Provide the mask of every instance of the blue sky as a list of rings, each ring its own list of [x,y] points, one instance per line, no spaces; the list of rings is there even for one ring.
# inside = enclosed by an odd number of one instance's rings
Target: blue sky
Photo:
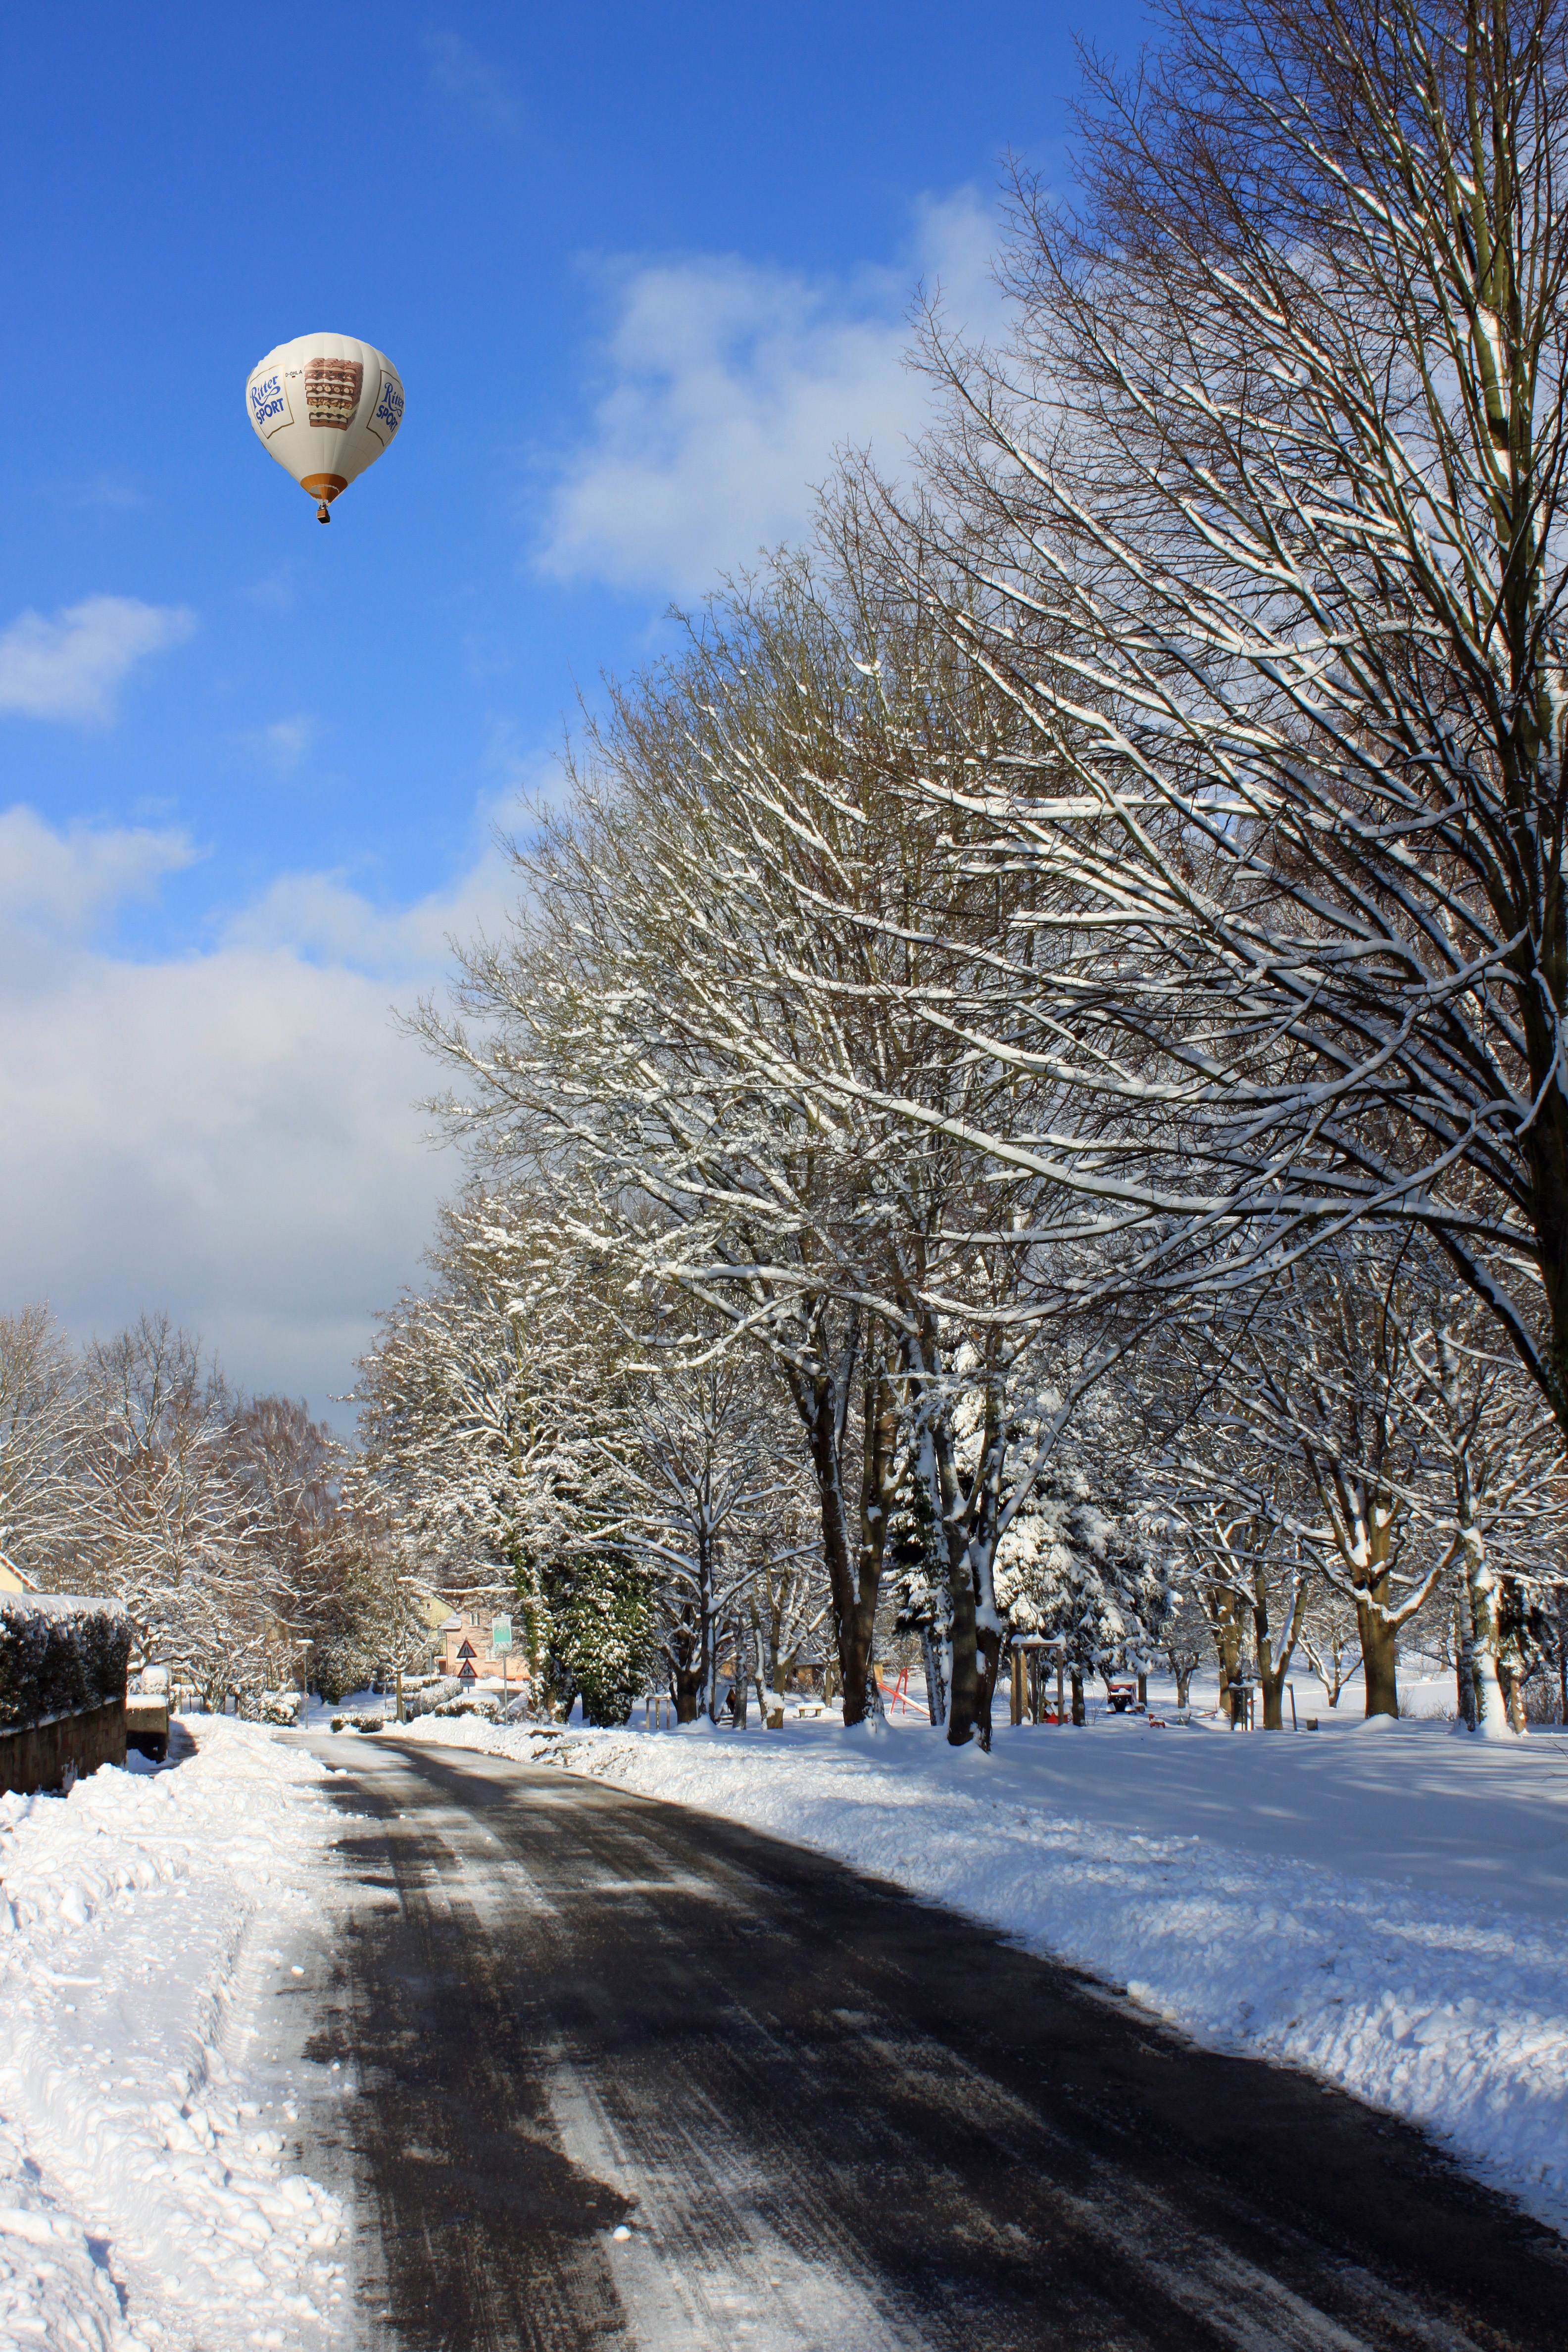
[[[489,837],[523,783],[543,783],[577,688],[656,648],[666,607],[804,524],[836,443],[870,444],[892,465],[922,419],[921,388],[900,362],[914,283],[941,281],[958,317],[994,332],[999,314],[986,272],[1003,149],[1060,173],[1078,32],[1130,50],[1141,23],[1132,7],[839,4],[747,11],[712,6],[300,12],[58,7],[11,15],[0,113],[6,264],[0,618],[0,1305],[46,1295],[79,1338],[162,1305],[206,1335],[239,1381],[327,1400],[347,1387],[374,1310],[416,1276],[435,1200],[460,1172],[425,1140],[414,1102],[428,1076],[389,1014],[442,980],[446,937],[500,919],[506,882]],[[393,451],[339,501],[330,529],[248,431],[242,386],[273,343],[320,328],[356,334],[389,352],[406,383],[407,418]]]

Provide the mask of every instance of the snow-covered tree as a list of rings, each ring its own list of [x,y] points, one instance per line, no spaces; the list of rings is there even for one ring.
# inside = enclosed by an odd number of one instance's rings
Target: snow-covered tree
[[[1354,1611],[1368,1713],[1398,1713],[1396,1666],[1399,1636],[1458,1586],[1467,1718],[1487,1731],[1505,1727],[1505,1652],[1499,1614],[1504,1581],[1534,1592],[1556,1579],[1562,1531],[1561,1447],[1553,1419],[1510,1351],[1488,1344],[1492,1320],[1421,1239],[1351,1234],[1167,1337],[1167,1404],[1184,1416],[1164,1468],[1213,1599],[1225,1584],[1238,1593],[1255,1573],[1269,1591],[1273,1629],[1307,1628],[1313,1584]],[[1344,1674],[1320,1625],[1312,1638],[1336,1699]],[[1184,1364],[1184,1402],[1173,1368]]]
[[[63,1563],[74,1546],[79,1515],[79,1497],[74,1472],[78,1426],[77,1361],[65,1338],[42,1302],[0,1317],[0,1561],[36,1582],[58,1586],[63,1580]]]
[[[952,403],[922,490],[883,531],[889,563],[1023,721],[1033,750],[1000,771],[977,735],[975,782],[944,771],[924,780],[973,872],[986,825],[997,876],[1033,875],[1029,954],[1000,940],[987,999],[932,995],[929,1018],[1049,1087],[1071,1115],[984,1129],[992,1164],[1050,1174],[1061,1228],[1121,1236],[1123,1278],[1181,1297],[1248,1257],[1262,1274],[1350,1220],[1414,1226],[1434,1238],[1568,1431],[1568,901],[1564,893],[1563,593],[1568,584],[1568,222],[1558,196],[1568,99],[1563,0],[1483,10],[1471,0],[1164,0],[1158,47],[1125,76],[1091,65],[1076,203],[1020,177],[1001,273],[1016,304],[1009,348],[976,353],[932,325],[927,354]],[[894,506],[868,487],[855,510],[867,529]]]
[[[1114,1388],[1097,1389],[1080,1406],[997,1547],[995,1591],[1010,1633],[1044,1637],[1070,1676],[1073,1722],[1085,1721],[1085,1677],[1144,1672],[1162,1646],[1173,1601],[1163,1543],[1138,1489],[1138,1465],[1129,1446],[1131,1432]]]
[[[286,1565],[252,1541],[251,1511],[237,1471],[231,1435],[237,1401],[216,1363],[203,1357],[199,1342],[162,1315],[147,1315],[110,1340],[91,1342],[80,1360],[77,1449],[78,1538],[70,1575],[85,1591],[111,1593],[122,1601],[136,1632],[139,1656],[153,1656],[213,1696],[263,1685],[269,1635],[292,1598]]]
[[[571,1171],[569,1215],[637,1276],[679,1292],[710,1345],[769,1352],[794,1402],[817,1496],[847,1718],[876,1702],[868,1679],[889,1515],[912,1441],[946,1493],[940,1515],[953,1590],[953,1738],[970,1737],[979,1702],[976,1638],[995,1640],[987,1538],[976,1541],[992,1474],[971,1495],[952,1482],[947,1419],[963,1388],[952,1367],[966,1341],[976,1361],[1000,1362],[1030,1250],[1025,1179],[999,1185],[977,1165],[965,1136],[1020,1080],[952,1034],[934,1044],[922,1010],[933,990],[980,989],[1026,887],[954,864],[911,780],[969,757],[949,740],[948,700],[987,691],[923,625],[917,604],[878,614],[788,564],[694,628],[682,660],[614,694],[610,719],[590,734],[566,808],[545,814],[519,866],[531,912],[515,939],[468,956],[461,1001],[475,1031],[426,1013],[423,1032],[458,1073],[464,1092],[447,1107],[457,1130],[504,1160]],[[906,1097],[939,1112],[953,1129],[935,1137],[908,1117]]]
[[[1355,1613],[1339,1591],[1325,1584],[1310,1595],[1301,1627],[1301,1647],[1314,1674],[1322,1685],[1330,1709],[1335,1708],[1351,1674],[1361,1659]]]
[[[766,1559],[768,1521],[798,1512],[803,1469],[767,1375],[735,1354],[698,1364],[663,1361],[651,1350],[629,1375],[618,1424],[611,1438],[618,1508],[609,1533],[644,1569],[650,1587],[652,1631],[680,1722],[719,1712],[718,1672],[720,1633],[749,1627],[757,1597],[752,1588]]]
[[[799,1477],[767,1501],[752,1540],[750,1570],[736,1596],[738,1621],[744,1633],[760,1706],[765,1716],[771,1698],[784,1695],[787,1676],[804,1664],[820,1664],[831,1619],[832,1598],[812,1523],[812,1498]]]
[[[477,1192],[446,1211],[427,1261],[434,1279],[383,1315],[378,1339],[361,1363],[358,1388],[363,1461],[419,1555],[429,1584],[447,1596],[510,1604],[521,1620],[530,1673],[542,1684],[559,1679],[563,1658],[551,1622],[552,1607],[571,1597],[563,1563],[596,1548],[616,1508],[613,1445],[617,1334],[601,1269],[564,1234],[548,1198],[515,1189],[503,1195]]]
[[[1493,1319],[1468,1296],[1441,1285],[1431,1289],[1408,1330],[1408,1406],[1420,1429],[1426,1476],[1412,1496],[1412,1507],[1456,1574],[1461,1715],[1470,1727],[1488,1738],[1524,1728],[1522,1685],[1531,1662],[1531,1630],[1545,1603],[1563,1587],[1568,1496],[1554,1417],[1521,1376],[1517,1358],[1492,1344]]]

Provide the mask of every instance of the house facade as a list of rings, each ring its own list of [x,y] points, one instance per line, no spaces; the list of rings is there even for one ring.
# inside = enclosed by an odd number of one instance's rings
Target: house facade
[[[504,1659],[494,1652],[493,1629],[497,1617],[507,1614],[488,1604],[465,1603],[444,1619],[438,1630],[439,1649],[436,1671],[466,1683],[502,1676]],[[527,1678],[525,1663],[517,1650],[504,1656],[505,1680],[521,1685]]]

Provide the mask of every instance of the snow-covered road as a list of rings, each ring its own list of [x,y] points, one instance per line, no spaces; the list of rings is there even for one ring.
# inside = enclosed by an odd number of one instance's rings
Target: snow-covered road
[[[1568,2226],[1568,1738],[1545,1735],[1501,1747],[1455,1737],[1435,1723],[1331,1721],[1317,1734],[1250,1735],[1109,1719],[1081,1733],[1032,1727],[999,1733],[994,1755],[953,1750],[911,1715],[871,1737],[823,1718],[773,1732],[570,1732],[552,1739],[452,1721],[421,1722],[417,1736],[557,1763],[791,1838],[980,1918],[1121,1987],[1150,2011],[1212,2047],[1286,2060],[1427,2128],[1467,2164],[1560,2231]]]
[[[1042,2344],[1114,2346],[1121,2351],[1561,2352],[1565,2268],[1561,2244],[1443,2162],[1416,2134],[1290,2070],[1213,2054],[1152,2028],[1136,2007],[959,1917],[731,1820],[398,1734],[321,1739],[355,1819],[345,1843],[366,1892],[345,1924],[322,2029],[360,2071],[363,2091],[343,2116],[366,2212],[380,2223],[358,2273],[360,2305],[403,2352],[569,2352],[623,2346],[679,2352],[1036,2352]]]
[[[1561,2231],[1568,2221],[1568,1739],[1549,1733],[1510,1746],[1477,1746],[1432,1724],[1333,1722],[1315,1735],[1248,1736],[1104,1721],[1084,1732],[1003,1731],[993,1756],[954,1751],[910,1716],[874,1735],[803,1720],[782,1733],[498,1731],[472,1722],[425,1720],[407,1738],[552,1763],[812,1846],[1073,1962],[1212,2048],[1289,2061],[1430,2129],[1473,2169]],[[356,2340],[348,2180],[325,2162],[321,2117],[353,2115],[353,2070],[305,2055],[337,1971],[343,1905],[364,1933],[391,1900],[384,1877],[355,1886],[344,1858],[367,1833],[343,1819],[344,1791],[303,1741],[201,1717],[174,1769],[100,1772],[66,1797],[0,1798],[0,2347],[94,2352],[319,2352]],[[384,1743],[343,1738],[331,1748],[348,1766]]]
[[[316,2352],[344,2336],[346,2211],[339,2193],[299,2168],[300,2115],[321,2074],[300,2052],[310,2018],[306,1986],[342,1821],[320,1794],[327,1778],[317,1759],[258,1730],[217,1718],[196,1718],[169,1769],[101,1769],[66,1796],[0,1797],[0,2347],[47,2347],[50,2352],[226,2352],[241,2346]]]

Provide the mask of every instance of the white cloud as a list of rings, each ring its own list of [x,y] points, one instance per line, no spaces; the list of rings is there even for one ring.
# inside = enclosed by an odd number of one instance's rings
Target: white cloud
[[[247,599],[261,608],[285,612],[292,610],[295,600],[293,566],[285,562],[259,580],[244,588],[241,592]]]
[[[303,873],[278,877],[260,898],[226,925],[223,944],[231,950],[284,953],[325,969],[338,964],[360,973],[421,986],[447,962],[447,943],[499,927],[514,895],[502,853],[489,847],[453,887],[404,908],[379,908],[340,873]]]
[[[428,58],[431,82],[437,91],[486,130],[509,135],[517,133],[521,124],[521,111],[504,73],[479,55],[463,37],[449,28],[426,31],[423,44]]]
[[[146,505],[145,494],[138,483],[126,475],[103,472],[77,484],[66,494],[73,505],[81,509],[104,509],[114,510],[132,510]]]
[[[195,614],[185,608],[151,605],[135,599],[97,594],[47,619],[33,611],[25,612],[0,634],[0,709],[37,718],[100,722],[111,717],[116,689],[139,660],[187,639],[196,626]]]
[[[84,942],[85,929],[191,855],[183,836],[121,830],[61,836],[15,809],[0,820],[0,874],[6,877],[8,947],[0,971],[0,1306],[46,1297],[77,1337],[112,1330],[147,1306],[163,1307],[214,1344],[231,1375],[248,1387],[306,1393],[318,1412],[347,1387],[376,1311],[417,1275],[437,1199],[460,1181],[458,1163],[426,1140],[428,1122],[414,1106],[437,1076],[392,1016],[442,980],[447,938],[500,923],[508,888],[500,853],[488,849],[452,887],[409,909],[376,910],[342,878],[303,876],[280,880],[205,953],[140,962]]]
[[[162,877],[193,864],[199,853],[181,828],[77,826],[63,834],[49,826],[27,807],[19,804],[0,812],[0,918],[12,924],[74,938],[87,935],[121,903],[153,895]]]
[[[883,468],[895,471],[931,417],[926,386],[904,363],[911,337],[907,314],[916,281],[941,291],[951,320],[975,337],[993,327],[1001,306],[988,270],[994,223],[970,191],[923,208],[906,264],[867,268],[849,280],[821,278],[715,256],[620,268],[610,273],[614,323],[602,358],[607,383],[595,409],[592,436],[561,467],[537,563],[550,576],[692,593],[767,546],[801,534],[837,448],[870,446]]]
[[[320,720],[310,713],[296,713],[258,729],[245,731],[237,740],[276,774],[281,776],[292,773],[319,739],[321,731]]]

